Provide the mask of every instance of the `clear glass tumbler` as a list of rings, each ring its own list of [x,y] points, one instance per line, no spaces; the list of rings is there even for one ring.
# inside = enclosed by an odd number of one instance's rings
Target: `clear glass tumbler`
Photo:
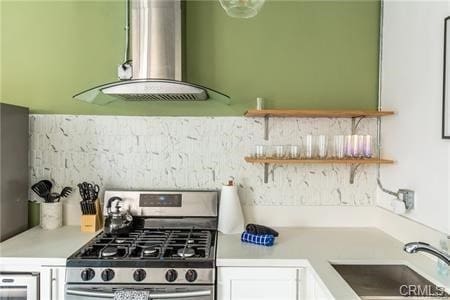
[[[334,137],[334,155],[332,155],[336,158],[341,159],[345,157],[345,139],[344,135],[337,135],[335,136]]]
[[[314,149],[313,136],[311,135],[307,135],[305,138],[305,157],[309,159],[314,157]]]
[[[300,155],[300,153],[299,148],[301,148],[297,145],[290,145],[289,148],[289,158],[294,159],[298,158]]]
[[[345,147],[344,151],[345,153],[345,157],[352,157],[352,136],[350,135],[346,135],[345,138]]]
[[[273,148],[275,148],[274,156],[277,158],[284,158],[285,156],[285,147],[282,145],[277,145]]]
[[[318,154],[319,158],[324,159],[327,157],[328,151],[328,140],[327,136],[323,135],[319,135],[318,138]]]
[[[257,145],[255,148],[255,152],[254,156],[257,158],[264,158],[266,155],[266,147],[263,145]]]
[[[366,135],[364,136],[363,137],[363,156],[366,158],[371,158],[373,155],[372,135]]]
[[[352,135],[351,138],[351,157],[355,158],[359,157],[360,149],[359,151],[360,144],[359,140],[359,135]]]

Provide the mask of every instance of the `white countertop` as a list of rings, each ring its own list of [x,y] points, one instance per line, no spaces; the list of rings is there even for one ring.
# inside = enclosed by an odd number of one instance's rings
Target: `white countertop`
[[[378,264],[405,264],[436,284],[450,289],[449,278],[439,278],[436,271],[436,262],[420,254],[411,255],[406,253],[402,250],[403,244],[378,229],[368,228],[276,228],[281,233],[273,247],[261,246],[240,242],[240,234],[232,235],[219,234],[217,249],[217,266],[247,267],[251,266],[280,267],[311,267],[335,299],[358,299],[357,296],[331,265],[330,262],[343,263]],[[0,258],[2,265],[37,263],[44,265],[59,265],[64,266],[67,258],[96,235],[98,233],[81,233],[79,226],[65,226],[55,230],[47,231],[39,227],[35,227],[12,238],[0,243]]]
[[[18,262],[19,263],[40,262],[44,264],[65,265],[67,258],[87,242],[94,237],[97,233],[84,233],[80,231],[80,226],[66,226],[53,230],[43,230],[39,225],[0,243],[0,257],[2,264]]]
[[[268,247],[240,242],[240,234],[226,235],[219,233],[217,249],[217,266],[260,266],[274,266],[311,267],[335,299],[359,299],[352,289],[340,276],[331,265],[330,262],[343,263],[375,264],[406,264],[423,276],[439,286],[445,286],[448,290],[450,286],[449,278],[442,278],[437,275],[436,262],[421,254],[408,254],[403,251],[403,244],[378,229],[370,228],[276,228],[280,234],[274,246]]]

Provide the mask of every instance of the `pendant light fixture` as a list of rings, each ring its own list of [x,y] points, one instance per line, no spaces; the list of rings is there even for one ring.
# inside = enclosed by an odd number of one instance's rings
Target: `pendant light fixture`
[[[257,15],[259,11],[264,4],[265,0],[219,0],[220,4],[229,16],[236,18],[251,18]]]

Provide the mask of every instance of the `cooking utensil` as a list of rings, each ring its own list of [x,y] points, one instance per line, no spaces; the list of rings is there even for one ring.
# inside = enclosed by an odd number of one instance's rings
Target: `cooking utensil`
[[[85,202],[87,213],[88,214],[92,214],[91,209],[90,201],[89,200]]]
[[[76,185],[78,186],[79,192],[82,200],[85,201],[86,199],[83,185],[81,184]]]
[[[96,184],[92,185],[94,184],[86,183],[87,193],[89,197],[89,199],[93,201],[97,199],[99,191],[99,186]]]
[[[100,189],[98,185],[85,182],[84,182],[77,185],[78,186],[81,198],[86,201],[88,200],[95,201],[98,197],[98,196]]]
[[[73,189],[70,187],[64,187],[60,194],[61,197],[65,198],[67,197],[72,193]]]
[[[86,202],[88,214],[92,214],[92,208],[91,201],[88,201]]]
[[[42,180],[42,182],[48,187],[49,191],[53,186],[52,182],[48,180]]]
[[[100,185],[94,184],[92,188],[93,198],[94,202],[98,197],[100,189],[99,186]]]
[[[90,201],[88,202],[89,204],[89,208],[90,214],[96,214],[96,210],[95,201]]]
[[[48,198],[51,191],[52,185],[52,183],[48,180],[42,180],[38,182],[31,187],[32,191],[34,191],[39,197],[43,198],[45,202],[49,202],[49,200]]]
[[[83,200],[86,201],[90,199],[89,194],[87,187],[87,183],[83,182],[85,183],[83,183],[79,186],[80,192],[81,195]]]
[[[62,198],[66,197],[70,195],[72,191],[72,188],[68,187],[64,187],[60,194],[56,193],[50,193],[48,196],[48,202],[59,202],[60,200],[60,198]]]
[[[59,201],[61,197],[61,195],[57,193],[49,193],[47,199],[49,200],[46,202],[59,202]]]
[[[90,201],[80,201],[80,205],[81,209],[83,215],[88,215],[95,214],[94,212],[93,214],[92,208],[89,202]]]
[[[84,212],[83,214],[87,215],[88,214],[89,214],[87,205],[87,201],[82,201]]]

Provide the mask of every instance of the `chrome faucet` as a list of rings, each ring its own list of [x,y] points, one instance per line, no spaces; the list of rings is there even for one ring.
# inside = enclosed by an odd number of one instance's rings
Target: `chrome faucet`
[[[450,256],[449,254],[434,247],[429,244],[422,242],[413,242],[405,244],[404,249],[405,252],[410,253],[425,252],[430,254],[442,260],[448,265],[450,265]]]

